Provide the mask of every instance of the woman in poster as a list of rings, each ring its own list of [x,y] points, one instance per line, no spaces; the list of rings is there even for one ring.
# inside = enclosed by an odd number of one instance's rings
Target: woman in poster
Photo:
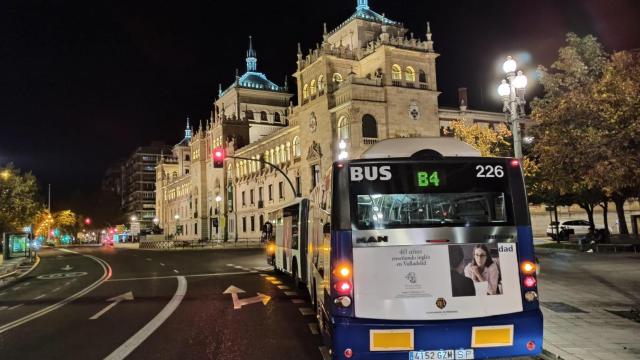
[[[482,244],[474,246],[473,256],[473,260],[465,267],[464,272],[465,276],[471,279],[475,282],[487,282],[487,295],[495,295],[500,294],[499,286],[500,278],[500,270],[498,265],[492,258],[486,245]]]

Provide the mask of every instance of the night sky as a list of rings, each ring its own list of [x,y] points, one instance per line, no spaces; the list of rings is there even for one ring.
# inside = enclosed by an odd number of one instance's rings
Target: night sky
[[[182,138],[186,115],[194,122],[207,117],[220,83],[226,88],[234,79],[235,69],[245,70],[244,58],[249,35],[253,35],[258,57],[258,69],[279,85],[295,71],[296,43],[301,41],[304,52],[322,40],[322,22],[332,30],[354,12],[356,0],[296,1],[104,1],[5,1],[0,2],[0,167],[9,162],[36,175],[45,189],[49,182],[54,190],[54,208],[71,206],[83,210],[93,204],[105,171],[110,164],[128,155],[138,146],[159,139],[173,145]],[[504,56],[511,54],[518,56],[522,67],[533,76],[537,64],[551,64],[568,31],[596,35],[608,51],[640,48],[640,2],[636,0],[552,0],[520,1],[370,0],[369,5],[375,11],[405,24],[416,37],[424,38],[427,21],[431,21],[435,49],[441,56],[437,59],[438,83],[441,106],[456,106],[457,87],[469,87],[470,108],[499,111],[501,106],[494,94],[501,78],[499,67]]]

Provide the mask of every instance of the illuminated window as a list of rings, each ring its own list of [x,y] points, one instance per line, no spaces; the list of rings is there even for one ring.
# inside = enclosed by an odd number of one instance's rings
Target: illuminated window
[[[342,75],[338,73],[334,73],[333,76],[333,82],[336,83],[340,83],[344,80],[343,79]]]
[[[294,158],[300,158],[301,156],[301,149],[300,138],[296,136],[293,140],[293,150]]]
[[[346,116],[343,116],[339,119],[337,127],[338,137],[339,140],[345,140],[349,138],[349,125],[348,120]]]
[[[280,162],[283,163],[287,161],[285,151],[285,145],[283,144],[281,145],[280,146],[280,150],[281,158]]]
[[[318,79],[318,81],[317,86],[319,91],[322,92],[324,89],[325,85],[324,80],[324,76],[322,75],[320,75]]]
[[[288,142],[286,144],[286,161],[291,161],[291,144],[292,143]]]
[[[271,149],[270,151],[270,155],[271,163],[277,163],[277,158],[275,157],[275,153],[274,149]]]
[[[270,159],[269,155],[269,151],[267,151],[269,150],[265,151],[264,156],[264,160],[267,162],[271,162]]]
[[[303,88],[303,100],[307,100],[309,96],[309,89],[308,84],[305,84]]]
[[[317,91],[316,84],[316,80],[312,80],[310,84],[310,94],[312,97],[316,95],[316,89]]]
[[[412,67],[408,66],[405,70],[405,80],[408,81],[415,82],[416,78],[415,70]]]
[[[280,152],[280,148],[277,146],[276,145],[275,152],[275,157],[276,161],[275,159],[276,164],[280,163],[281,162],[280,159],[281,161]]]
[[[401,80],[402,78],[402,70],[400,66],[396,64],[395,63],[392,67],[392,79],[395,80]]]

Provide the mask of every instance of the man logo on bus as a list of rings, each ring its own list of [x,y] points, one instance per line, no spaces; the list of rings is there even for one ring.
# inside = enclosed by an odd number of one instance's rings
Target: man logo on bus
[[[443,298],[438,298],[436,302],[436,306],[441,310],[445,308],[447,304],[446,300]]]
[[[350,166],[350,181],[361,181],[363,180],[374,181],[378,180],[383,181],[387,181],[392,178],[391,167],[389,166],[366,166],[362,167],[356,166]]]

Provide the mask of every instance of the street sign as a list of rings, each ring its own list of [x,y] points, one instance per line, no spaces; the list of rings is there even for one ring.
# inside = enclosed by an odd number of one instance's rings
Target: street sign
[[[140,222],[135,221],[137,222],[131,222],[131,232],[130,230],[131,235],[139,235],[140,233]]]

